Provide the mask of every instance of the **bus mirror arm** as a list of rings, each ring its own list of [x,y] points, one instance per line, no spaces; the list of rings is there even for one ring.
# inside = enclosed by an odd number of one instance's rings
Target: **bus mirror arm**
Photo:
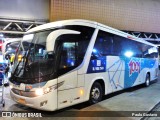
[[[81,34],[79,33],[81,32],[72,30],[64,29],[60,29],[62,30],[57,30],[50,33],[47,38],[46,41],[46,48],[47,52],[55,50],[54,49],[54,47],[53,47],[55,44],[56,39],[60,36],[66,34]]]

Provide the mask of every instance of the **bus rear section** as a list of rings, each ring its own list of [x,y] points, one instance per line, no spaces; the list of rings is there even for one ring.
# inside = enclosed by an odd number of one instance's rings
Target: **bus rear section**
[[[156,46],[150,43],[144,41],[137,38],[131,37],[127,34],[122,33],[113,31],[109,33],[107,30],[100,26],[99,29],[90,60],[88,66],[87,73],[85,76],[85,85],[89,86],[87,90],[87,98],[85,99],[89,99],[91,103],[95,103],[99,102],[102,95],[111,93],[120,90],[132,87],[137,85],[144,84],[149,87],[151,81],[156,80],[158,77],[158,51]],[[133,39],[128,39],[131,38]],[[99,85],[96,84],[98,83]]]

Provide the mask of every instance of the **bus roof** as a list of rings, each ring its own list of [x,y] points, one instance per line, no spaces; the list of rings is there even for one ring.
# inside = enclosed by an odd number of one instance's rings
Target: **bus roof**
[[[85,20],[81,19],[75,19],[71,20],[65,20],[53,22],[44,24],[33,28],[27,31],[26,34],[33,33],[33,32],[42,31],[48,29],[50,29],[62,26],[69,25],[80,25],[87,26],[95,28],[97,28],[97,26],[99,26],[111,31],[112,31],[116,34],[117,32],[119,36],[120,35],[129,39],[133,40],[149,45],[157,47],[157,45],[155,45],[142,39],[129,34],[124,32],[111,27],[105,25],[94,21]]]
[[[53,22],[47,23],[33,28],[27,31],[26,33],[30,33],[43,30],[48,29],[49,29],[62,26],[69,25],[81,25],[95,27],[96,29],[97,23],[97,22],[90,21],[88,20],[74,19],[72,20],[65,20]]]

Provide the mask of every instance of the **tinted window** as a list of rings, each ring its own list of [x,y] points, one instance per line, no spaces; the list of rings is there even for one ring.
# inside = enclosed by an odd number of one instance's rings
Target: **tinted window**
[[[58,47],[56,53],[58,57],[58,75],[61,75],[75,68],[81,64],[83,60],[88,47],[88,45],[89,43],[94,30],[95,29],[87,27],[81,26],[68,26],[64,28],[73,30],[78,31],[81,33],[79,34],[67,34],[61,35],[61,36],[57,38],[56,45]]]
[[[99,31],[95,44],[93,51],[92,56],[96,56],[97,57],[109,55],[120,56],[127,56],[129,54],[127,53],[132,54],[132,57],[142,57],[141,45],[142,44],[135,41],[116,35],[113,35],[113,34],[101,31]]]
[[[92,54],[92,58],[97,57],[95,58],[108,55],[118,56],[133,57],[138,57],[143,58],[141,57],[147,58],[151,58],[158,57],[158,55],[157,48],[153,47],[149,45],[147,45],[143,43],[138,42],[127,38],[116,35],[99,30],[97,37],[93,50]]]
[[[111,34],[101,31],[99,31],[95,44],[93,51],[92,56],[96,56],[99,57],[100,56],[113,55],[112,51],[113,53],[113,38]]]
[[[133,40],[129,39],[116,35],[114,35],[114,52],[116,55],[120,55],[128,57],[142,57],[141,45],[142,44]]]

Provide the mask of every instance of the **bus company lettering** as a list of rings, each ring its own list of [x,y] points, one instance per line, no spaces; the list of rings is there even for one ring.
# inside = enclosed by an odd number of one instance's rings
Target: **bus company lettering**
[[[129,62],[129,76],[130,76],[135,72],[140,73],[140,62],[139,62],[132,60]]]

